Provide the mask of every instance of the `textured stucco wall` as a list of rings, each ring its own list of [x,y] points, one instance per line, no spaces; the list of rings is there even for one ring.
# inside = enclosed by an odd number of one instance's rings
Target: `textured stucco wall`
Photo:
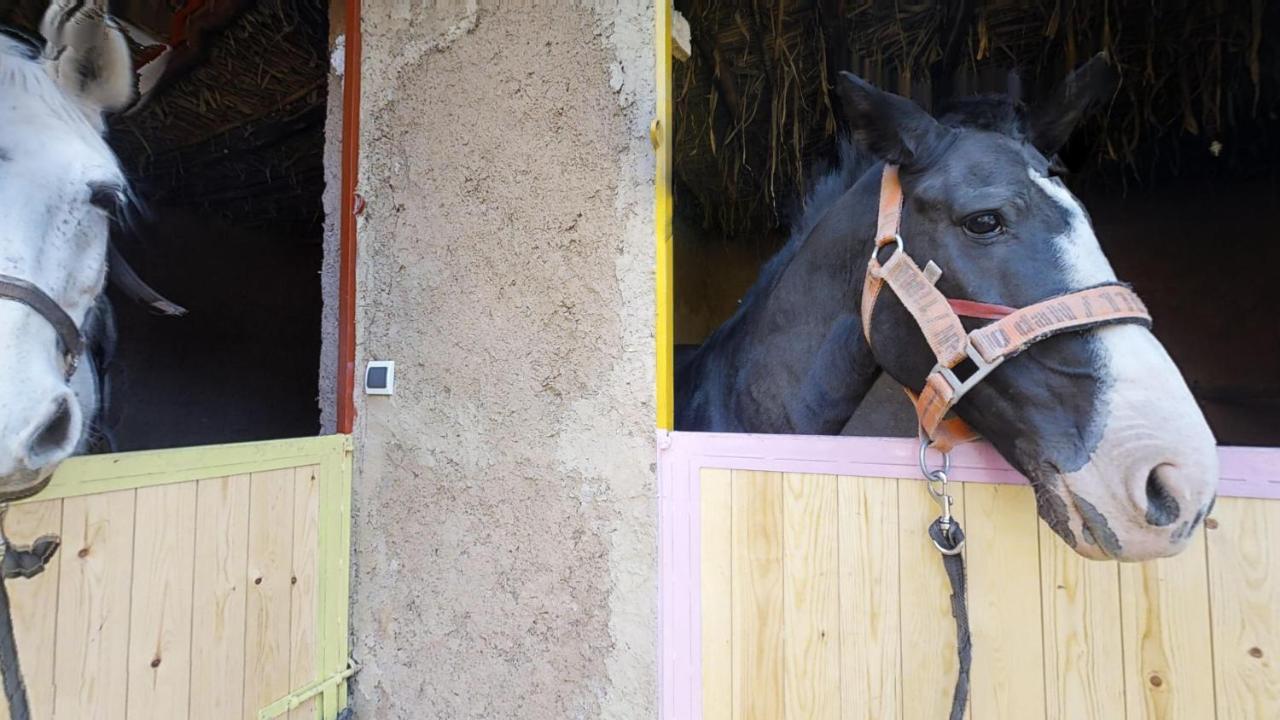
[[[359,718],[640,718],[656,716],[656,503],[653,437],[652,155],[646,130],[653,113],[652,6],[647,3],[505,3],[494,5],[366,1],[360,190],[369,202],[359,232],[358,360],[391,359],[398,363],[394,398],[359,398],[354,512],[353,653],[362,667],[352,698]]]

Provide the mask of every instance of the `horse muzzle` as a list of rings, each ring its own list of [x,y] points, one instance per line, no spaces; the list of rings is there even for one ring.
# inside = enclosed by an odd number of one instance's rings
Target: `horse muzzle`
[[[0,457],[0,501],[12,500],[37,493],[47,485],[56,466],[75,452],[84,432],[81,408],[74,394],[68,389],[58,393],[23,420],[20,431],[14,433]]]

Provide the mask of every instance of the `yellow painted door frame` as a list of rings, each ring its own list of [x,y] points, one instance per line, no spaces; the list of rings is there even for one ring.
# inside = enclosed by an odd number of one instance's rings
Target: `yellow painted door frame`
[[[674,429],[674,293],[673,272],[674,268],[672,223],[673,209],[672,178],[673,146],[672,61],[672,0],[660,0],[655,5],[655,24],[656,114],[651,126],[651,139],[656,155],[655,194],[655,222],[656,242],[655,293],[656,315],[655,336],[657,429],[670,430]]]

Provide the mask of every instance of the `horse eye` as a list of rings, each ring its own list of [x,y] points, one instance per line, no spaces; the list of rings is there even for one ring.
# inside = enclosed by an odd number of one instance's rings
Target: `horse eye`
[[[967,233],[977,238],[989,238],[1004,232],[1004,224],[999,214],[992,212],[981,212],[970,216],[963,221],[962,226]]]
[[[90,183],[90,203],[95,207],[110,214],[121,208],[125,203],[125,198],[123,190],[120,186],[110,183]]]

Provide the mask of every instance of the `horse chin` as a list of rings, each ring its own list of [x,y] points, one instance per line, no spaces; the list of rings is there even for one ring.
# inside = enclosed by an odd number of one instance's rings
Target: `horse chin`
[[[38,493],[48,485],[56,468],[56,464],[35,470],[22,469],[11,473],[0,478],[0,502],[23,498]]]
[[[1133,487],[1145,485],[1146,477],[1136,478],[1135,473],[1118,473],[1112,465],[1092,461],[1075,472],[1040,476],[1034,484],[1038,513],[1048,526],[1081,556],[1094,560],[1143,561],[1178,555],[1187,547],[1192,536],[1212,508],[1214,490],[1201,485],[1191,493],[1181,493],[1171,507],[1178,508],[1167,518],[1154,523],[1150,503],[1144,498],[1137,501]],[[1196,468],[1196,476],[1216,477],[1216,468]]]
[[[1126,561],[1143,560],[1178,554],[1185,545],[1185,539],[1179,541],[1170,537],[1154,538],[1138,547],[1132,542],[1121,541],[1115,523],[1100,512],[1096,506],[1067,487],[1063,478],[1059,476],[1051,489],[1042,484],[1036,484],[1037,503],[1041,519],[1078,554],[1087,559],[1099,561],[1115,560]]]

